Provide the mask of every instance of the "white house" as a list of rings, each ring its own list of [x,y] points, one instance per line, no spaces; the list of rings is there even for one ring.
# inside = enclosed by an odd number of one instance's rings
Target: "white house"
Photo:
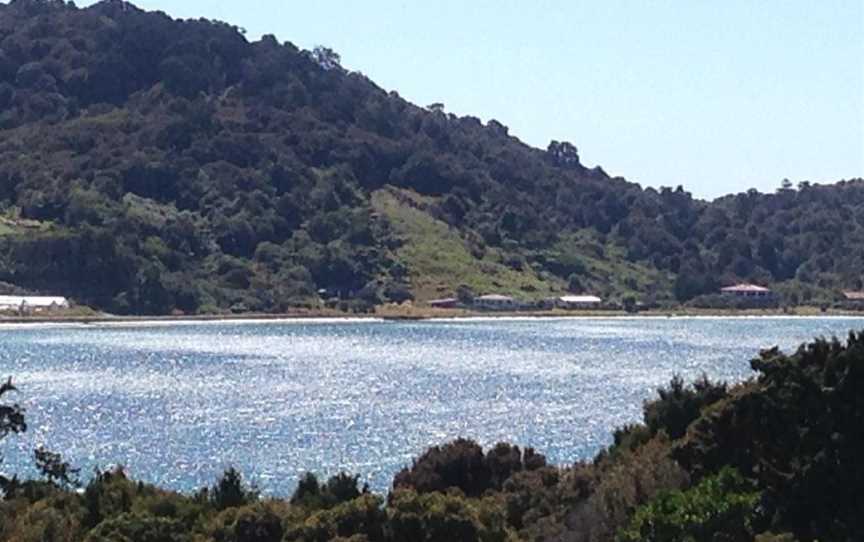
[[[767,298],[772,296],[773,292],[768,288],[752,284],[739,284],[722,288],[720,292],[724,295],[751,298]]]
[[[502,310],[518,308],[518,304],[515,299],[509,296],[494,294],[490,294],[474,298],[474,306],[479,309],[496,310]]]
[[[428,301],[429,306],[435,308],[456,308],[460,301],[456,298],[443,298],[441,299],[435,299]]]
[[[590,295],[567,295],[557,298],[557,303],[560,307],[568,309],[584,309],[597,308],[602,304],[602,299],[596,296]]]
[[[69,302],[65,297],[51,296],[22,296],[0,295],[0,311],[39,312],[69,308]]]

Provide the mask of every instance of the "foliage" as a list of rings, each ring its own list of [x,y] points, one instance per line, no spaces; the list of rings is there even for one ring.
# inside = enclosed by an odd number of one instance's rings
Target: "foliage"
[[[246,486],[239,471],[232,467],[224,471],[222,476],[213,487],[210,496],[212,503],[217,510],[242,506],[251,503],[258,499],[258,492],[254,487],[250,488]]]
[[[302,523],[287,533],[285,539],[307,542],[329,541],[339,537],[343,538],[362,537],[371,542],[385,541],[385,529],[388,522],[386,514],[381,507],[382,502],[380,497],[366,494],[355,499],[341,503],[329,509],[315,512]]]
[[[27,427],[24,417],[24,409],[18,403],[10,404],[0,404],[0,438],[4,438],[10,433],[20,433],[26,431]],[[12,383],[12,379],[10,376],[6,382],[0,385],[0,399],[11,392],[16,392],[17,388]]]
[[[325,484],[319,484],[317,477],[312,473],[306,473],[299,481],[296,489],[291,498],[291,503],[313,509],[326,509],[331,508],[339,504],[353,500],[361,495],[361,491],[358,487],[359,475],[350,475],[346,473],[340,473],[329,478]],[[368,493],[368,488],[364,486],[362,493]]]
[[[500,443],[484,455],[483,449],[475,442],[465,439],[458,439],[443,446],[436,446],[429,449],[408,468],[403,469],[394,478],[394,488],[410,488],[420,493],[439,492],[455,487],[470,497],[480,496],[489,489],[500,489],[503,483],[512,475],[523,470],[534,470],[546,466],[546,458],[529,448],[523,453],[518,446]]]
[[[838,288],[860,288],[864,230],[864,182],[858,179],[827,186],[805,184],[766,195],[751,191],[705,203],[680,188],[647,189],[583,164],[574,144],[553,140],[545,151],[522,144],[499,122],[447,114],[441,104],[421,108],[342,67],[338,53],[322,45],[309,52],[267,36],[250,43],[236,26],[202,19],[177,20],[115,0],[107,0],[82,9],[61,0],[17,0],[0,6],[0,243],[0,280],[19,288],[67,295],[85,304],[118,313],[153,314],[242,311],[276,312],[319,305],[323,298],[355,299],[370,282],[401,285],[386,296],[393,300],[440,298],[464,283],[480,294],[499,290],[538,299],[567,289],[591,291],[619,301],[627,297],[669,304],[711,293],[721,284],[741,280],[775,283],[786,299],[801,303],[830,303]],[[378,194],[401,198],[395,205]],[[370,297],[356,307],[368,309]]]
[[[34,457],[37,468],[44,477],[51,483],[63,487],[79,487],[80,483],[77,476],[81,469],[74,468],[67,462],[62,460],[61,454],[52,452],[41,446],[34,451]]]
[[[507,537],[505,518],[494,502],[486,499],[472,502],[455,493],[440,493],[418,494],[413,491],[399,489],[392,495],[388,513],[391,540],[402,540],[431,541],[446,540],[456,542],[504,542]]]
[[[630,524],[617,538],[622,542],[723,542],[731,540],[751,540],[753,535],[752,528],[756,507],[760,497],[759,492],[734,469],[726,467],[716,475],[703,480],[697,485],[685,491],[662,492],[657,498],[637,510]]]
[[[845,345],[836,339],[820,339],[802,346],[793,355],[787,355],[774,348],[762,352],[751,364],[760,376],[754,381],[738,387],[728,397],[705,409],[700,418],[691,424],[684,439],[676,445],[674,456],[686,468],[698,476],[707,476],[729,465],[757,481],[764,494],[764,506],[774,531],[791,533],[800,538],[833,540],[861,538],[864,534],[861,524],[862,504],[852,496],[864,489],[864,471],[858,458],[864,449],[864,436],[859,429],[864,415],[864,404],[860,392],[864,383],[864,333],[851,332]]]
[[[282,510],[270,503],[257,503],[252,505],[227,508],[217,516],[210,531],[211,536],[217,540],[227,542],[281,542],[284,534],[284,527],[281,515]]]
[[[580,487],[581,497],[571,506],[566,515],[566,523],[572,532],[571,539],[582,542],[611,540],[617,531],[626,524],[638,507],[645,504],[664,491],[686,488],[689,482],[689,475],[670,457],[671,443],[664,433],[628,451],[619,448],[616,454],[601,454],[589,468],[585,468],[576,480]]]
[[[713,383],[704,375],[690,386],[686,386],[683,380],[678,376],[673,377],[668,387],[658,389],[659,398],[653,401],[646,402],[644,406],[644,418],[647,426],[654,435],[662,429],[673,439],[682,437],[690,423],[699,417],[702,408],[715,403],[726,396],[727,388],[726,383]]]

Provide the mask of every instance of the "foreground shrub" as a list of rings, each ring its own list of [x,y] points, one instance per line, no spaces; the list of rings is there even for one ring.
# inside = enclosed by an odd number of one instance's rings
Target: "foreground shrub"
[[[312,473],[307,473],[298,483],[297,487],[290,500],[291,504],[301,506],[310,509],[327,509],[339,504],[353,500],[361,495],[361,491],[358,487],[359,475],[350,475],[346,473],[340,473],[329,478],[325,484],[320,484],[316,476]],[[362,493],[368,492],[368,488],[364,486]]]
[[[354,540],[361,539],[373,542],[379,542],[385,540],[385,526],[387,522],[387,515],[382,508],[383,500],[379,497],[369,494],[365,494],[353,500],[339,504],[329,509],[316,512],[301,524],[292,528],[285,536],[285,541],[325,542],[338,538],[346,538]]]
[[[595,464],[592,478],[585,481],[584,491],[588,496],[575,505],[567,516],[566,521],[572,540],[579,542],[595,542],[611,540],[619,529],[627,524],[636,509],[650,501],[663,491],[682,489],[689,484],[689,476],[670,456],[672,442],[662,433],[645,444],[629,453],[620,455],[615,462]]]
[[[243,480],[241,473],[232,467],[223,472],[222,476],[213,487],[210,495],[211,501],[214,507],[218,510],[246,505],[258,499],[258,491],[253,487],[247,486]]]
[[[123,514],[106,520],[88,534],[84,542],[191,542],[191,537],[185,530],[180,522],[171,519],[142,516],[134,514]]]
[[[392,496],[387,512],[389,520],[389,539],[395,541],[407,540],[421,542],[427,541],[470,542],[480,541],[487,542],[504,542],[507,538],[505,515],[499,502],[493,499],[469,500],[457,492],[420,494],[410,490],[397,490]]]
[[[755,515],[755,508],[760,496],[754,485],[732,468],[724,468],[718,475],[705,479],[696,486],[686,491],[663,492],[655,499],[637,510],[631,522],[618,536],[619,542],[719,542],[753,540],[752,525]]]
[[[729,464],[749,478],[755,479],[764,493],[763,504],[774,532],[790,532],[799,539],[842,540],[864,540],[864,500],[858,497],[864,492],[864,433],[861,429],[864,411],[864,337],[864,332],[851,334],[846,345],[837,340],[819,340],[801,347],[790,357],[775,349],[763,351],[751,364],[760,374],[757,380],[739,387],[726,399],[708,408],[690,427],[685,438],[675,446],[674,457],[697,477],[710,476]]]
[[[546,465],[545,457],[529,448],[523,453],[518,446],[500,443],[484,455],[483,449],[475,442],[467,439],[458,439],[445,445],[432,447],[413,463],[412,467],[404,469],[395,476],[393,488],[410,488],[420,493],[445,491],[450,488],[457,488],[470,497],[476,497],[491,489],[499,490],[506,480],[515,473],[524,470],[535,470]]]
[[[138,486],[127,478],[121,466],[109,471],[97,472],[85,488],[84,497],[86,512],[84,523],[85,527],[92,528],[99,524],[105,519],[129,512],[131,509],[133,500],[137,493]]]
[[[235,508],[226,509],[217,516],[209,529],[209,533],[213,540],[220,542],[281,542],[285,530],[282,518],[277,511],[275,504],[269,503],[257,503],[251,505]]]
[[[586,496],[580,484],[574,481],[586,465],[577,465],[570,469],[560,469],[548,466],[536,470],[524,471],[515,474],[506,481],[500,494],[492,494],[501,500],[508,525],[519,532],[520,539],[533,540],[541,540],[556,539],[563,531],[564,518],[568,509]]]
[[[77,541],[82,538],[81,523],[84,513],[77,496],[67,494],[55,496],[32,504],[17,514],[4,531],[3,540],[22,542],[70,542]],[[7,523],[5,517],[2,523]]]
[[[680,376],[675,376],[671,381],[668,387],[658,389],[659,399],[647,402],[644,406],[644,416],[645,422],[653,435],[662,430],[675,440],[683,436],[689,424],[698,418],[703,408],[718,401],[727,395],[727,387],[725,383],[713,383],[704,375],[691,386],[686,386]]]

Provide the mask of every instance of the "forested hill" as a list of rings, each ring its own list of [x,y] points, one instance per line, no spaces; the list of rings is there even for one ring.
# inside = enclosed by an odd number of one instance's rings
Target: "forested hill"
[[[501,122],[449,115],[439,103],[422,108],[340,66],[338,54],[323,48],[309,52],[267,36],[251,44],[236,26],[204,20],[180,21],[115,0],[80,9],[58,0],[16,0],[0,10],[0,281],[31,290],[63,295],[117,313],[205,312],[222,310],[279,311],[298,305],[318,305],[323,297],[341,296],[352,305],[446,296],[462,285],[478,293],[501,292],[536,298],[566,290],[596,293],[614,299],[681,302],[738,279],[775,285],[790,303],[830,298],[838,288],[860,288],[864,254],[864,183],[860,179],[829,186],[787,186],[770,195],[750,192],[704,203],[681,189],[647,189],[582,165],[573,144],[553,141],[545,151],[520,143]]]

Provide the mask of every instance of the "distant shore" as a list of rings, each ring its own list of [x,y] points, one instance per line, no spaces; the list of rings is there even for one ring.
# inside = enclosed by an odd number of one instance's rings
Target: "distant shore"
[[[155,323],[188,322],[308,320],[358,320],[419,321],[441,319],[481,318],[485,319],[540,318],[591,318],[646,317],[664,318],[673,317],[855,317],[864,318],[864,311],[833,309],[822,310],[818,307],[805,306],[783,309],[762,309],[726,310],[685,308],[646,310],[630,313],[620,310],[568,310],[560,309],[529,311],[480,311],[461,309],[439,309],[424,307],[386,305],[377,307],[373,313],[349,313],[328,309],[313,310],[306,309],[276,314],[268,313],[215,314],[193,315],[147,315],[121,316],[101,313],[84,315],[78,314],[61,314],[22,316],[0,316],[0,324],[90,324],[151,322]]]

